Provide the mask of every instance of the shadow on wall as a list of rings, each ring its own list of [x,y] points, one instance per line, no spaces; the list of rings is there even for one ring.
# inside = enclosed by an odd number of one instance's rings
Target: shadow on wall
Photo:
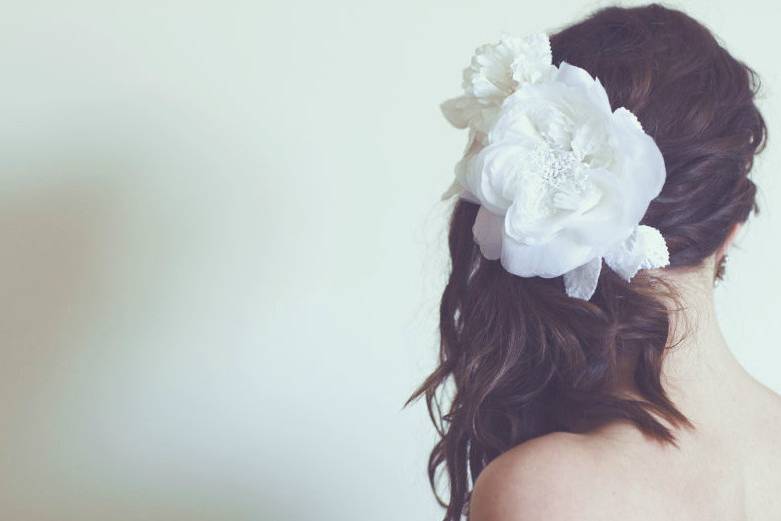
[[[67,411],[58,411],[56,406],[72,368],[70,361],[78,344],[79,330],[95,305],[94,292],[100,269],[99,254],[111,232],[112,208],[117,195],[107,182],[94,183],[84,178],[74,181],[63,171],[35,172],[0,194],[0,301],[2,305],[0,316],[0,356],[0,421],[2,425],[3,449],[0,454],[0,516],[7,519],[45,519],[53,515],[63,491],[58,489],[60,478],[67,481],[68,475],[58,475],[56,459],[61,457],[63,447],[57,444],[63,435],[57,414],[67,415]],[[75,465],[70,471],[71,477],[79,471]],[[89,171],[100,171],[92,166]]]
[[[140,258],[120,258],[133,247],[124,236],[129,227],[137,231],[139,207],[128,213],[134,195],[149,189],[131,168],[120,165],[62,162],[59,168],[36,170],[33,175],[18,176],[18,183],[0,194],[0,300],[0,431],[3,441],[0,450],[0,518],[37,521],[166,519],[171,520],[249,520],[302,521],[312,519],[312,505],[328,505],[329,501],[316,501],[329,489],[304,470],[275,477],[272,469],[276,465],[260,454],[245,454],[241,440],[252,433],[214,430],[237,442],[233,447],[203,444],[209,455],[193,446],[166,447],[167,439],[159,435],[155,405],[127,395],[143,394],[143,364],[125,368],[124,363],[141,353],[161,350],[160,345],[134,345],[132,336],[115,342],[113,326],[102,321],[107,318],[126,324],[136,320],[113,316],[142,305],[156,295],[143,288],[129,300],[116,280],[118,261],[135,276],[166,255],[165,251],[136,251]],[[194,398],[183,413],[198,418],[208,415]],[[185,466],[176,458],[164,459],[171,451],[189,458]],[[153,408],[151,413],[121,409],[129,406]],[[320,519],[335,519],[340,516],[320,510]],[[194,434],[183,427],[175,436],[188,437]],[[311,497],[314,503],[301,503],[301,494]],[[160,248],[159,238],[148,243],[152,249]],[[158,401],[180,402],[160,394]],[[147,267],[132,268],[138,260]]]

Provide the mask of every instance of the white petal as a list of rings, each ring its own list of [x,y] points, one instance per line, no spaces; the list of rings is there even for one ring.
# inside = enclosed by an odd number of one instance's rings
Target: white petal
[[[554,79],[572,87],[576,87],[584,89],[592,103],[594,108],[602,112],[610,114],[611,110],[608,96],[603,86],[599,80],[591,76],[589,72],[582,68],[570,64],[566,62],[561,62],[557,73]]]
[[[554,74],[555,68],[552,64],[552,55],[549,38],[546,33],[536,33],[523,38],[510,38],[505,40],[508,44],[516,49],[516,55],[511,65],[512,75],[519,88],[528,83],[534,83],[547,80]]]
[[[639,269],[642,260],[639,245],[638,228],[637,226],[626,239],[618,243],[604,254],[604,260],[608,266],[625,280],[629,282]]]
[[[640,243],[642,250],[642,261],[639,269],[650,269],[661,268],[669,265],[669,253],[666,242],[660,231],[656,228],[644,225],[638,226],[638,233],[640,237]]]
[[[484,136],[479,132],[474,129],[470,129],[468,133],[468,137],[466,145],[465,144],[463,155],[475,153],[480,149],[483,144]]]
[[[516,275],[524,277],[539,276],[545,278],[557,277],[580,266],[589,260],[595,257],[595,251],[591,246],[573,241],[565,234],[560,234],[547,242],[539,244],[523,244],[504,233],[502,243],[502,252],[501,259],[503,267],[508,271]]]
[[[625,193],[626,197],[637,201],[636,212],[634,216],[635,222],[639,222],[645,213],[648,203],[661,193],[666,177],[666,171],[664,158],[653,138],[642,131],[636,117],[628,110],[616,110],[613,114],[613,137],[616,141],[615,145],[620,152],[617,157],[620,163],[617,168],[622,174],[632,177],[625,182],[627,186]]]
[[[629,121],[633,125],[642,131],[643,129],[642,125],[636,115],[632,112],[624,107],[618,107],[614,112],[614,117],[619,118],[623,118]]]
[[[613,247],[605,255],[605,261],[608,265],[612,269],[628,282],[633,278],[640,269],[646,269],[663,267],[669,264],[669,255],[664,238],[656,228],[644,225],[638,225],[630,236]]]
[[[554,80],[573,87],[589,87],[594,83],[594,78],[584,69],[562,61],[559,66],[558,72]]]
[[[469,168],[470,162],[473,158],[475,154],[470,154],[463,157],[456,165],[454,169],[455,173],[455,178],[447,190],[441,196],[441,200],[446,200],[456,195],[460,195],[460,198],[479,205],[481,201],[472,193],[471,193],[466,182],[467,169]]]
[[[441,200],[445,200],[449,199],[454,196],[459,194],[463,191],[463,187],[461,185],[458,180],[454,180],[449,187],[441,196]]]
[[[453,196],[469,190],[469,187],[467,181],[467,175],[473,158],[475,154],[469,153],[463,156],[456,164],[454,168],[455,178],[448,189],[442,194],[441,199],[444,200],[448,199]],[[476,197],[472,196],[473,202],[479,204],[479,200]],[[473,134],[470,131],[470,141]]]
[[[460,96],[460,97],[449,99],[440,104],[440,109],[447,120],[455,127],[461,129],[466,128],[473,119],[479,114],[480,108],[479,102],[473,97],[469,96]]]
[[[626,195],[626,182],[622,182],[619,176],[612,172],[602,169],[592,169],[589,173],[595,190],[600,194],[599,203],[578,217],[567,230],[577,241],[592,245],[599,254],[625,238],[631,233],[639,219],[634,219],[634,214],[629,208],[630,201]]]
[[[563,229],[571,227],[581,219],[582,213],[578,209],[567,211],[557,211],[550,214],[534,216],[530,214],[518,198],[508,208],[505,220],[505,234],[524,244],[535,244],[548,241],[559,234]],[[542,190],[529,181],[534,180],[528,179],[524,186],[524,190]],[[566,197],[563,193],[560,202],[566,203]]]
[[[527,107],[522,102],[517,102],[518,98],[514,95],[507,99],[510,100],[504,105],[495,123],[491,128],[488,135],[488,139],[490,143],[499,143],[504,141],[521,139],[530,142],[539,141],[542,139],[537,129],[526,113]]]
[[[463,176],[463,185],[479,198],[482,204],[495,214],[502,215],[506,212],[512,202],[513,190],[510,189],[515,178],[516,167],[523,161],[525,148],[502,143],[497,145],[488,145],[473,156],[466,158],[463,167],[463,173],[456,172],[458,176]]]
[[[484,257],[490,260],[496,260],[500,258],[502,246],[502,237],[503,221],[502,217],[492,213],[485,208],[481,206],[477,214],[473,228],[473,234],[476,242],[479,246]]]
[[[595,292],[601,271],[602,265],[602,259],[598,257],[579,267],[564,274],[563,278],[567,295],[585,300],[589,300]]]
[[[615,152],[609,144],[609,133],[605,121],[593,118],[588,120],[576,129],[573,135],[570,145],[573,151],[582,162],[592,168],[602,168],[609,167]]]

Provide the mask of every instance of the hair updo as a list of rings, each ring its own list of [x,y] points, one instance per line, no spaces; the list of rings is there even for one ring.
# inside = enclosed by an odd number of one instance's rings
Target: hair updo
[[[444,521],[458,521],[466,511],[472,484],[489,461],[522,442],[555,431],[582,432],[617,419],[630,421],[643,432],[663,442],[676,442],[670,426],[692,426],[666,395],[660,381],[663,356],[669,345],[669,310],[659,297],[662,291],[675,299],[673,289],[643,270],[629,284],[609,269],[603,269],[594,295],[589,302],[566,296],[561,278],[520,278],[505,271],[498,262],[483,259],[471,231],[479,206],[461,199],[453,210],[448,238],[452,270],[441,300],[439,364],[407,402],[423,396],[440,437],[429,458],[428,477],[440,503],[447,508]],[[624,106],[637,115],[646,132],[654,138],[664,157],[668,177],[660,195],[652,201],[641,223],[653,226],[662,232],[670,251],[670,268],[700,265],[722,245],[733,227],[757,211],[755,185],[748,177],[755,156],[766,144],[766,125],[754,102],[760,84],[753,69],[730,55],[706,27],[682,12],[654,4],[635,8],[607,8],[550,36],[554,65],[564,61],[583,68],[603,83],[613,108]],[[617,391],[618,367],[634,367],[634,385],[640,397],[629,397]],[[436,478],[442,467],[450,480],[447,502],[437,494]],[[448,408],[445,412],[440,395],[449,384],[453,391]]]

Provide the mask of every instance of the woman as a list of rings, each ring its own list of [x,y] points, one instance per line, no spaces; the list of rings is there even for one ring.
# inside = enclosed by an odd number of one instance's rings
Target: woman
[[[753,100],[759,85],[753,70],[731,56],[705,27],[680,11],[654,5],[636,8],[607,8],[549,37],[511,38],[479,48],[464,76],[464,95],[443,103],[443,111],[453,125],[469,129],[469,142],[449,195],[458,194],[448,236],[453,268],[441,301],[441,363],[409,400],[424,396],[441,437],[428,462],[431,484],[442,471],[450,482],[445,521],[455,521],[468,514],[471,521],[644,520],[779,520],[781,509],[781,399],[752,378],[730,353],[715,317],[712,286],[721,279],[732,240],[755,207],[755,186],[748,176],[754,157],[766,143],[765,123]],[[451,384],[449,410],[443,410],[440,395]]]

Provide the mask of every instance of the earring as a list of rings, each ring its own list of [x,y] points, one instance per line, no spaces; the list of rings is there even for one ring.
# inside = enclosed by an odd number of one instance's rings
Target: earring
[[[723,280],[725,274],[727,259],[728,261],[728,255],[724,254],[718,263],[714,278],[714,287],[719,285]]]

